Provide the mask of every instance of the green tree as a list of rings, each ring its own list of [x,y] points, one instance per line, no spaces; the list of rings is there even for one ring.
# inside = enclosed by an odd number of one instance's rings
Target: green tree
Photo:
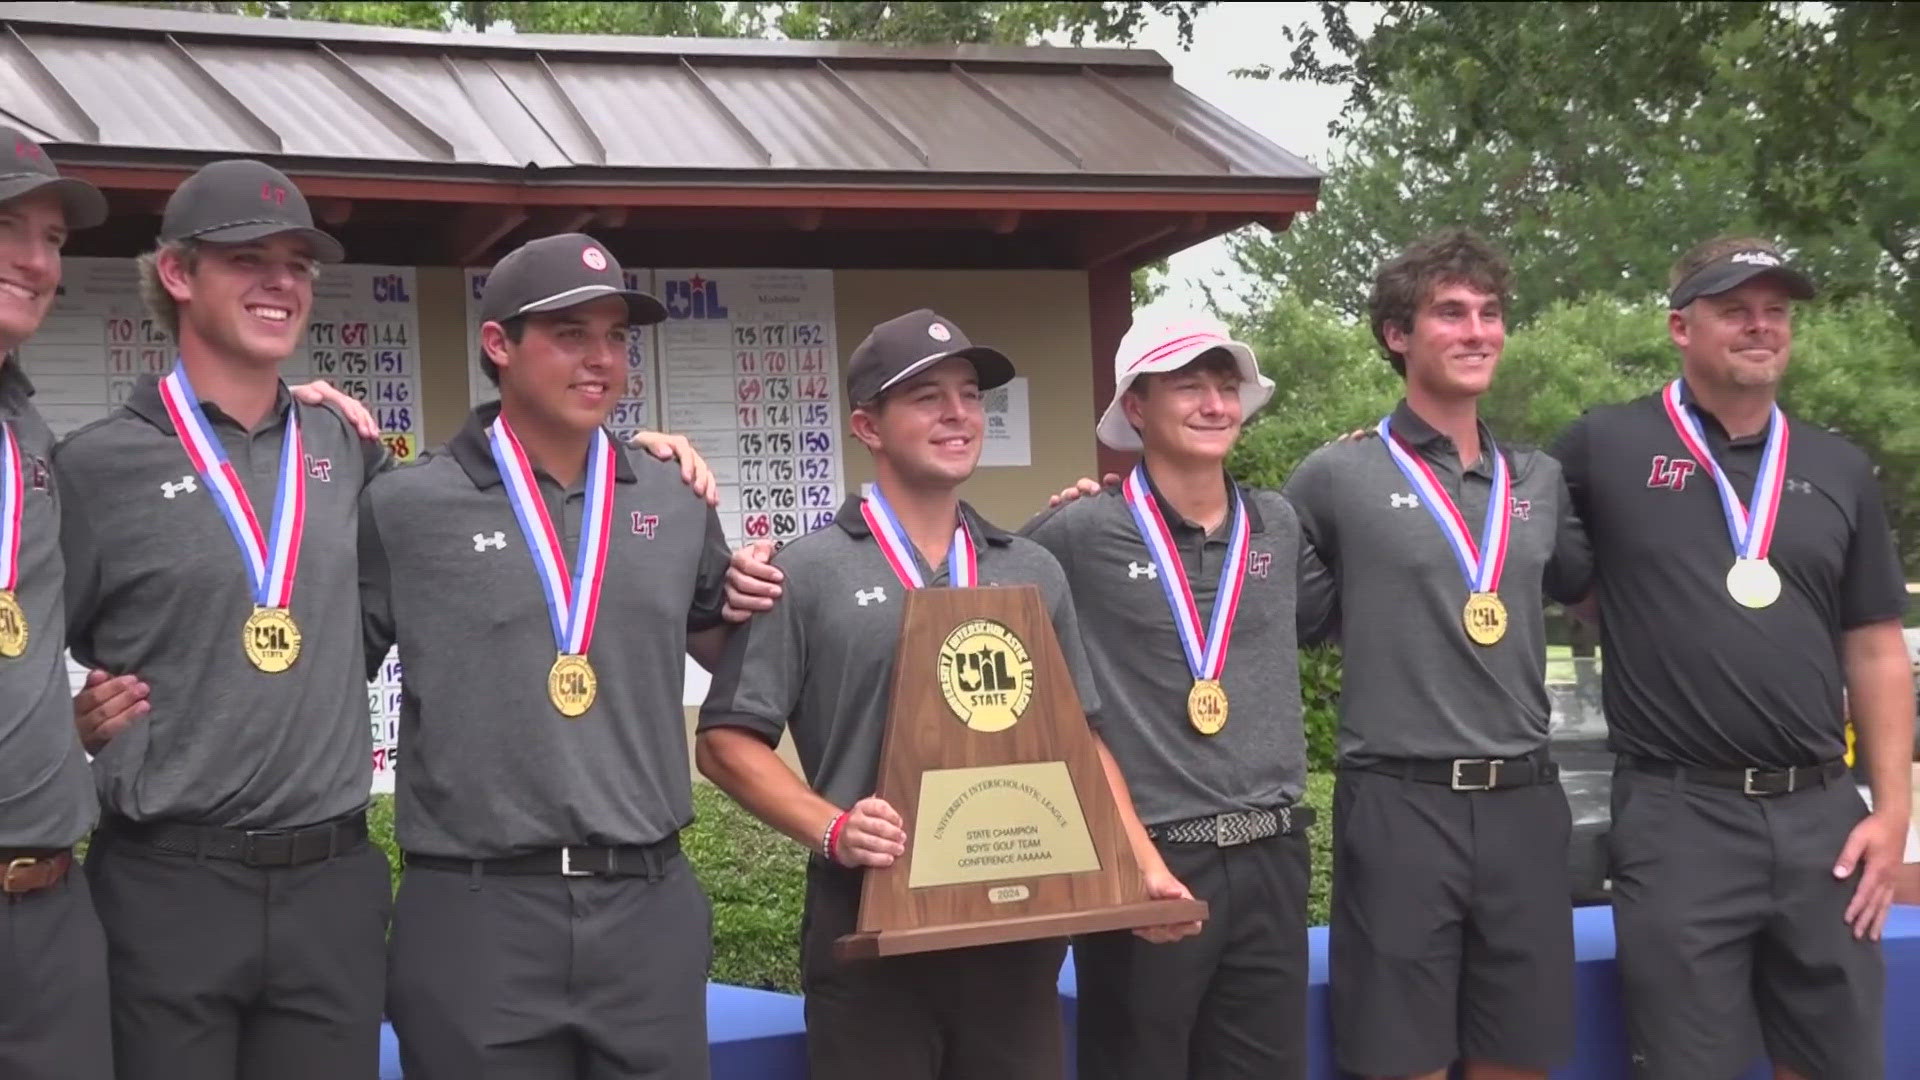
[[[1836,296],[1881,295],[1920,328],[1920,122],[1920,50],[1913,49],[1920,8],[1885,4],[1689,3],[1653,5],[1588,4],[1386,3],[1370,36],[1356,34],[1345,6],[1323,2],[1319,20],[1292,28],[1293,54],[1280,74],[1349,86],[1349,104],[1335,128],[1349,143],[1329,174],[1324,207],[1281,238],[1244,237],[1236,248],[1248,272],[1354,314],[1374,265],[1412,237],[1447,224],[1468,223],[1502,242],[1512,253],[1519,283],[1513,312],[1521,322],[1553,301],[1600,293],[1637,301],[1665,291],[1664,271],[1676,253],[1698,239],[1729,231],[1762,231],[1783,237]]]

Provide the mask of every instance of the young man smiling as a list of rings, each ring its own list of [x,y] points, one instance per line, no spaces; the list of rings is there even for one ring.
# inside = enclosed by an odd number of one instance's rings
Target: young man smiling
[[[1615,921],[1635,1076],[1655,1080],[1724,1080],[1742,1071],[1763,1044],[1780,1078],[1875,1080],[1884,1075],[1884,967],[1878,944],[1908,826],[1914,697],[1900,623],[1907,601],[1872,462],[1843,437],[1792,418],[1777,403],[1792,349],[1792,303],[1814,295],[1813,283],[1764,239],[1727,237],[1693,247],[1672,268],[1668,331],[1681,356],[1681,374],[1656,395],[1591,411],[1555,444],[1602,569],[1597,581],[1604,655],[1603,690],[1616,766],[1609,840]],[[1865,808],[1844,763],[1846,713],[1851,712],[1872,786],[1873,810]]]
[[[791,542],[773,562],[787,594],[741,628],[730,642],[701,715],[697,752],[701,771],[757,816],[812,851],[801,946],[810,1060],[814,1080],[1058,1080],[1063,1059],[1056,982],[1065,942],[1036,941],[847,963],[834,960],[833,942],[854,929],[864,869],[890,867],[907,852],[901,817],[875,791],[904,591],[922,586],[1039,585],[1086,713],[1100,710],[1060,564],[1039,545],[993,527],[959,499],[958,489],[978,463],[984,426],[981,393],[1013,377],[1011,361],[994,349],[975,346],[949,320],[923,309],[883,322],[853,351],[846,377],[853,433],[873,456],[876,483],[843,504],[833,525]],[[1117,768],[1103,746],[1099,750],[1151,897],[1186,897],[1141,828]],[[807,778],[796,776],[772,750],[789,727]],[[1165,941],[1198,929],[1183,925],[1144,932]]]
[[[1124,774],[1146,829],[1169,868],[1211,908],[1201,934],[1176,944],[1153,944],[1124,933],[1091,935],[1073,946],[1079,997],[1078,1062],[1082,1080],[1253,1080],[1304,1077],[1306,1065],[1308,830],[1314,811],[1301,805],[1306,772],[1298,676],[1296,619],[1316,628],[1325,616],[1324,574],[1306,575],[1322,587],[1319,600],[1295,599],[1302,551],[1296,513],[1278,492],[1245,488],[1224,467],[1246,419],[1272,396],[1273,384],[1259,373],[1252,352],[1214,319],[1179,315],[1136,322],[1115,354],[1116,396],[1097,429],[1103,444],[1144,454],[1126,483],[1043,514],[1022,531],[1058,557],[1076,602],[1092,671],[1104,694],[1098,729]]]
[[[1543,1077],[1572,1050],[1573,965],[1567,856],[1571,814],[1548,753],[1550,706],[1545,683],[1544,596],[1571,603],[1585,597],[1591,572],[1584,538],[1571,516],[1558,464],[1546,454],[1497,442],[1476,411],[1502,356],[1508,269],[1499,255],[1471,234],[1455,232],[1416,243],[1377,272],[1369,305],[1373,331],[1387,359],[1406,381],[1406,398],[1378,425],[1379,438],[1331,444],[1306,458],[1284,488],[1334,588],[1343,648],[1330,961],[1336,1056],[1342,1069],[1368,1077],[1440,1077],[1459,1059],[1469,1080]]]
[[[37,331],[58,293],[62,270],[61,248],[71,230],[97,226],[106,218],[107,202],[93,186],[59,175],[41,147],[14,129],[0,127],[0,806],[0,939],[8,943],[6,969],[0,973],[0,1075],[19,1080],[110,1080],[112,1074],[105,943],[84,875],[72,872],[72,849],[92,828],[97,812],[83,751],[71,728],[64,642],[63,561],[59,548],[61,499],[49,476],[54,437],[32,402],[33,388],[15,352]]]
[[[482,368],[499,386],[500,401],[479,407],[445,448],[369,484],[360,509],[361,581],[369,672],[396,642],[406,671],[400,736],[408,751],[397,784],[397,832],[408,865],[395,910],[388,999],[408,1076],[696,1080],[708,1075],[704,985],[710,954],[710,909],[677,839],[693,815],[681,686],[689,650],[710,669],[717,659],[728,553],[718,517],[669,464],[621,448],[603,426],[622,389],[629,326],[659,323],[666,311],[654,297],[624,289],[621,269],[602,244],[582,234],[535,239],[503,258],[489,275],[482,299]]]

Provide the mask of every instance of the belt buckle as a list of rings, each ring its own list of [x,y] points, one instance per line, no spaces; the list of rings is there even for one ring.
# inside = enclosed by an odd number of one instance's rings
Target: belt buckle
[[[286,830],[260,830],[244,832],[241,851],[241,862],[251,866],[280,865],[292,865],[294,850],[292,831]],[[263,848],[260,844],[267,841],[278,841],[281,846],[276,850]],[[272,852],[276,857],[266,858],[262,850]]]
[[[16,888],[14,882],[16,872],[28,870],[40,864],[42,860],[37,857],[17,857],[7,863],[3,875],[0,875],[0,894],[12,895],[23,894],[31,890],[24,888]]]
[[[563,877],[583,877],[592,876],[593,871],[585,869],[574,869],[571,860],[571,847],[563,846],[561,850],[562,855],[560,872]]]
[[[1755,783],[1757,775],[1763,773],[1763,769],[1750,767],[1743,771],[1742,794],[1751,797],[1764,797],[1780,794],[1790,794],[1797,791],[1798,767],[1789,767],[1785,770],[1787,783],[1784,791],[1772,791],[1757,789]]]
[[[1450,788],[1455,791],[1485,791],[1494,789],[1500,762],[1492,759],[1456,759],[1452,762]],[[1464,781],[1461,774],[1463,766],[1477,766],[1485,766],[1487,770],[1485,783],[1474,784]]]
[[[1213,819],[1214,841],[1216,848],[1223,848],[1235,846],[1244,842],[1228,829],[1228,822],[1240,816],[1238,814],[1229,812],[1215,815]]]

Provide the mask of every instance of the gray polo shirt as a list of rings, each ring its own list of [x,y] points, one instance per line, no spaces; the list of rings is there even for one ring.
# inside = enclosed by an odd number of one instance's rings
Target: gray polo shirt
[[[0,418],[11,428],[20,453],[23,494],[17,599],[27,619],[28,639],[25,654],[12,660],[0,656],[0,848],[68,848],[91,830],[98,811],[84,754],[76,735],[64,654],[63,562],[59,546],[60,496],[52,478],[53,435],[32,404],[33,387],[16,359],[0,354]]]
[[[233,828],[294,828],[351,813],[368,802],[371,743],[359,639],[356,544],[359,493],[387,458],[379,443],[363,440],[331,408],[297,405],[307,473],[305,527],[290,609],[303,637],[298,662],[281,674],[262,674],[245,658],[240,632],[255,603],[243,556],[220,512],[177,439],[153,375],[138,382],[125,405],[63,440],[54,456],[62,497],[70,648],[79,662],[117,674],[136,674],[151,686],[151,711],[108,744],[94,760],[95,783],[106,811],[138,821],[169,820]],[[203,409],[265,527],[271,517],[289,396],[283,385],[276,408],[251,432],[209,402]]]
[[[361,508],[361,574],[368,672],[377,669],[391,644],[397,643],[404,673],[396,783],[398,840],[408,853],[472,859],[496,858],[571,845],[641,845],[664,839],[692,821],[691,784],[682,698],[688,633],[719,625],[729,553],[718,517],[680,478],[678,466],[617,445],[614,504],[602,590],[589,656],[598,681],[596,702],[579,718],[562,717],[547,698],[547,675],[557,653],[544,592],[489,446],[487,428],[498,414],[498,402],[480,406],[446,447],[371,483]],[[571,574],[586,506],[584,478],[566,489],[536,469],[539,487]]]
[[[858,496],[842,504],[833,524],[789,543],[773,560],[785,573],[785,594],[770,612],[757,615],[732,636],[700,715],[699,730],[734,726],[752,731],[774,746],[789,727],[809,784],[831,803],[845,808],[875,791],[896,647],[900,636],[905,587],[898,581],[863,519]],[[996,528],[963,503],[960,509],[977,550],[980,585],[1039,585],[1083,708],[1090,718],[1100,710],[1064,573],[1042,546]],[[938,588],[948,581],[947,566],[929,567],[916,551],[923,582]]]
[[[1510,620],[1503,640],[1488,648],[1472,643],[1461,624],[1468,585],[1447,541],[1380,439],[1368,438],[1322,446],[1301,464],[1285,487],[1306,536],[1337,586],[1343,657],[1339,754],[1342,765],[1361,765],[1383,758],[1515,757],[1537,751],[1549,741],[1550,705],[1546,688],[1543,594],[1568,603],[1588,592],[1592,563],[1585,536],[1571,512],[1558,462],[1538,449],[1501,446],[1511,465],[1513,509],[1507,561],[1499,590]],[[1486,453],[1464,474],[1454,445],[1401,403],[1392,416],[1394,431],[1417,450],[1460,509],[1478,544],[1491,491],[1490,457]],[[1483,446],[1492,437],[1482,425]]]
[[[1296,586],[1302,549],[1295,511],[1278,492],[1241,489],[1250,529],[1247,571],[1221,682],[1230,702],[1226,727],[1210,737],[1195,730],[1187,718],[1187,697],[1194,680],[1159,575],[1119,487],[1110,488],[1042,514],[1022,531],[1058,557],[1072,589],[1094,678],[1105,696],[1099,730],[1127,779],[1143,822],[1159,824],[1228,812],[1292,804],[1302,796],[1305,760],[1296,642]],[[1175,511],[1148,480],[1185,569],[1203,624],[1210,619],[1230,538],[1228,521],[1210,534]]]

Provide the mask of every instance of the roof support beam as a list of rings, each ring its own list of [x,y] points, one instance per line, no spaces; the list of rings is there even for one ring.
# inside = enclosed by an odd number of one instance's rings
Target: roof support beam
[[[948,66],[956,78],[990,103],[1004,115],[1029,132],[1078,169],[1084,170],[1085,163],[1078,154],[1036,122],[1015,108],[997,92],[978,79],[956,62]]]
[[[1015,208],[981,212],[981,217],[991,232],[997,235],[1008,235],[1018,230],[1022,217],[1022,211]]]
[[[395,100],[376,84],[324,43],[316,43],[318,50],[347,78],[381,105],[398,126],[412,132],[441,160],[453,161],[456,157],[452,142]]]
[[[518,207],[473,205],[462,209],[443,230],[442,245],[454,266],[473,265],[482,261],[495,244],[528,219],[528,211]]]
[[[1117,83],[1089,67],[1083,66],[1082,71],[1085,77],[1134,112],[1198,153],[1216,167],[1230,174],[1237,171],[1232,160],[1183,124],[1164,115],[1129,92]]]
[[[776,162],[774,154],[754,133],[740,117],[733,111],[686,57],[679,58],[679,66],[696,88],[740,139],[769,166],[790,166],[792,162]]]
[[[825,210],[817,207],[790,210],[785,213],[786,218],[793,228],[803,232],[817,232],[824,222]]]
[[[81,141],[97,144],[101,138],[101,130],[98,123],[80,104],[12,25],[8,25],[3,40],[23,60],[23,66],[33,70],[41,91],[58,104],[62,120],[81,136]],[[52,134],[65,135],[65,131]]]
[[[529,230],[541,236],[578,232],[582,230],[597,217],[600,211],[591,207],[544,207],[534,210],[526,217]]]
[[[605,165],[608,158],[606,147],[594,131],[570,94],[547,62],[543,54],[536,53],[534,59],[546,82],[563,105],[569,118],[579,134],[593,151],[596,164]],[[549,132],[548,136],[557,148],[562,145]],[[538,114],[529,109],[529,115],[534,117],[538,125]]]
[[[176,38],[170,34],[165,38],[175,54],[204,84],[212,89],[216,97],[239,117],[243,127],[250,128],[255,136],[263,141],[265,150],[276,152],[284,151],[284,143],[278,132],[269,125],[209,70]]]
[[[816,61],[817,69],[833,84],[838,88],[863,112],[901,146],[918,159],[922,165],[931,167],[930,156],[926,148],[884,114],[880,109],[823,59]]]
[[[318,222],[329,227],[337,228],[346,224],[352,215],[354,205],[351,200],[340,198],[316,198],[311,201],[311,205]]]

